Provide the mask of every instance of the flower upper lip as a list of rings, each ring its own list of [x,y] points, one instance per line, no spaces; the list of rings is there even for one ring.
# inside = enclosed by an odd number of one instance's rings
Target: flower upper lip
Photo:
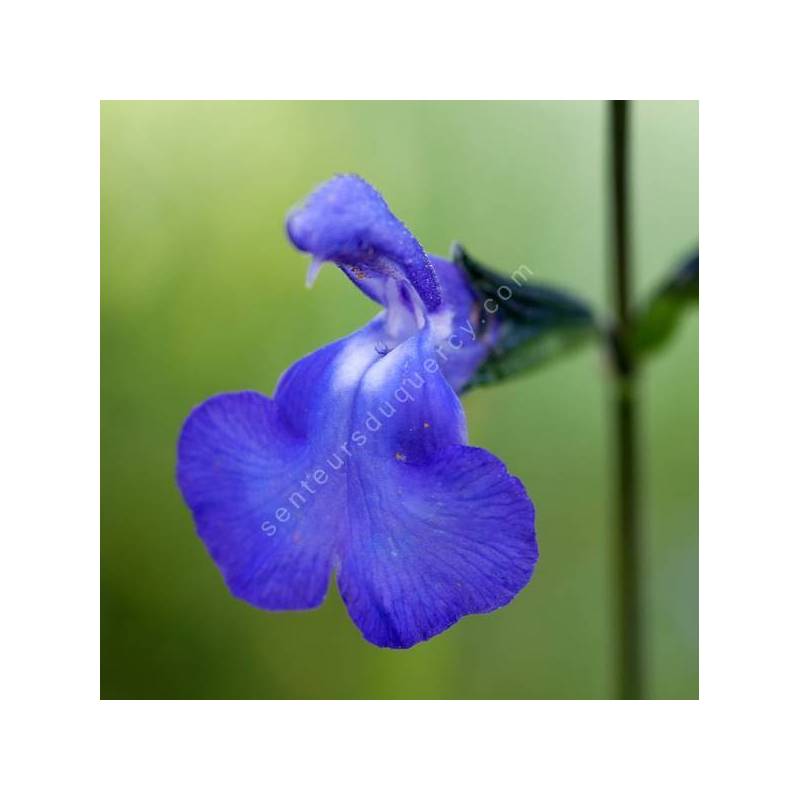
[[[385,288],[388,281],[404,283],[414,290],[427,312],[435,311],[442,303],[441,287],[428,255],[406,227],[391,211],[379,193],[363,179],[354,175],[339,175],[317,188],[305,201],[290,212],[286,221],[287,235],[297,248],[312,255],[315,261],[331,261],[337,264],[359,288],[376,301],[386,305]]]

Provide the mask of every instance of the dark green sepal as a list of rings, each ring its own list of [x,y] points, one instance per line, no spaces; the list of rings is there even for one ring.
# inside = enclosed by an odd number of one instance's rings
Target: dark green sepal
[[[530,280],[533,274],[528,267],[520,267],[510,275],[504,275],[489,268],[469,255],[462,245],[455,243],[451,251],[451,259],[465,270],[481,303],[481,319],[486,322],[492,316],[496,317],[497,332],[491,353],[472,378],[469,387],[494,383],[517,375],[544,364],[582,344],[597,333],[597,325],[591,308],[582,300],[564,291]]]

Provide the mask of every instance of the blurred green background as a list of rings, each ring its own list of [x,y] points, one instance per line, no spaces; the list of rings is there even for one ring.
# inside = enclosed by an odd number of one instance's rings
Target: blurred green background
[[[283,221],[288,208],[335,172],[357,172],[373,183],[429,251],[443,255],[457,238],[478,258],[505,271],[526,263],[540,280],[562,285],[608,310],[607,262],[606,107],[592,102],[112,102],[101,104],[101,696],[105,698],[600,698],[613,696],[611,500],[610,388],[603,354],[589,348],[515,381],[466,395],[471,443],[494,451],[524,482],[536,506],[541,558],[532,582],[511,605],[491,615],[467,617],[447,632],[408,651],[379,650],[360,639],[333,586],[323,607],[313,612],[269,614],[232,599],[195,533],[174,481],[176,437],[190,408],[214,393],[252,388],[270,395],[281,372],[301,356],[363,324],[378,310],[335,269],[324,269],[312,292],[303,286],[306,261],[284,238]],[[669,346],[647,365],[642,376],[645,550],[646,692],[650,698],[694,698],[698,688],[698,321],[689,313]],[[635,295],[642,299],[698,241],[698,107],[694,102],[641,102],[632,106]]]

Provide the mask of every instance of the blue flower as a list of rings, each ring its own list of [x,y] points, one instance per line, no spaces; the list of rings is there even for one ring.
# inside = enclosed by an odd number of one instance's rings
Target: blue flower
[[[183,427],[178,448],[178,482],[200,536],[233,594],[254,606],[271,611],[315,608],[323,602],[332,570],[348,612],[367,640],[382,647],[408,648],[447,629],[464,615],[489,612],[506,604],[529,582],[538,554],[534,530],[534,510],[522,484],[488,451],[468,446],[464,414],[457,393],[488,354],[496,325],[485,315],[459,266],[428,255],[375,189],[357,176],[343,175],[326,182],[287,217],[287,232],[295,247],[312,255],[309,283],[323,262],[334,262],[357,287],[385,308],[364,328],[301,359],[282,376],[272,399],[252,391],[214,396],[194,410]]]

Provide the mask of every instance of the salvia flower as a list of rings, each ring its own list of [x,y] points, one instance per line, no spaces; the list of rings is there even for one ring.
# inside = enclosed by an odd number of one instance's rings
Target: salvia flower
[[[492,611],[508,603],[529,581],[538,555],[534,529],[534,509],[520,481],[486,450],[468,446],[464,413],[457,394],[490,351],[495,324],[480,313],[480,304],[460,266],[428,255],[375,189],[359,177],[344,174],[325,183],[287,217],[287,234],[296,247],[312,255],[309,284],[324,261],[336,264],[358,288],[385,308],[364,328],[301,359],[282,376],[272,399],[251,391],[214,396],[193,411],[184,425],[178,447],[178,481],[202,539],[233,594],[259,608],[273,611],[308,609],[321,605],[333,570],[348,612],[367,640],[382,647],[408,648],[449,628],[464,615]]]

